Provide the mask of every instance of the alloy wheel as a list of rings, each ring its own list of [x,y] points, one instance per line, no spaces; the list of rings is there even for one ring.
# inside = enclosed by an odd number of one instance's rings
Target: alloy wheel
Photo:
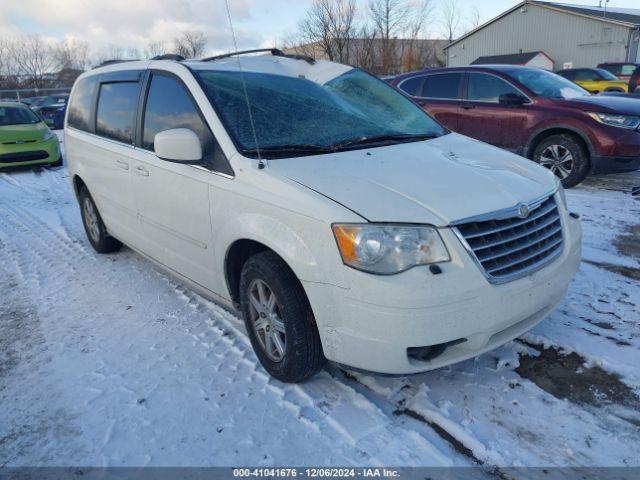
[[[96,243],[100,241],[100,229],[98,216],[94,205],[90,198],[84,198],[83,207],[85,220],[89,234],[92,240]]]
[[[563,180],[569,176],[572,172],[574,167],[574,158],[570,150],[561,145],[550,145],[545,148],[540,157],[539,164],[551,170],[551,172]]]
[[[249,309],[249,315],[254,331],[262,349],[272,361],[279,362],[283,359],[286,349],[286,335],[284,323],[281,316],[281,307],[275,294],[266,282],[260,279],[254,279],[250,284],[248,289]]]

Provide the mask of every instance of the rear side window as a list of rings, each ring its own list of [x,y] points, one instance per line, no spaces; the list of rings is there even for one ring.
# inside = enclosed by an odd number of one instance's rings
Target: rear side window
[[[513,93],[518,94],[519,92],[517,89],[502,79],[492,75],[480,73],[470,73],[467,97],[470,101],[484,102],[489,103],[499,103],[500,95]]]
[[[418,97],[422,96],[422,89],[425,77],[421,75],[407,79],[401,82],[399,86],[400,90],[401,90],[409,95]]]
[[[105,83],[100,86],[100,89],[97,112],[96,133],[101,136],[129,144],[133,144],[133,134],[137,107],[139,96],[139,83],[135,82],[120,82],[116,83]]]
[[[631,76],[635,72],[636,68],[640,68],[635,65],[625,65],[620,67],[620,69],[619,73],[617,73],[611,72],[617,75]]]
[[[423,92],[422,96],[437,99],[458,99],[460,86],[462,79],[462,73],[446,73],[444,74],[435,74],[426,76],[423,88]]]
[[[223,153],[188,92],[181,82],[169,76],[154,74],[151,79],[145,108],[143,128],[143,138],[142,147],[153,152],[155,135],[163,131],[176,128],[188,128],[197,134],[201,142],[204,159],[214,170],[231,175],[233,173]]]
[[[73,96],[70,102],[67,122],[69,126],[85,131],[92,131],[91,112],[97,85],[97,75],[79,80],[75,88]]]

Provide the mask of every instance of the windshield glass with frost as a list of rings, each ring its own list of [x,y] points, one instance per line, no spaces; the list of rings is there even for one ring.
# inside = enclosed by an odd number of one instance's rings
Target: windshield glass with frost
[[[339,148],[345,142],[386,137],[390,143],[405,141],[441,136],[446,130],[414,104],[397,91],[380,80],[358,69],[352,69],[323,83],[315,82],[304,77],[252,72],[205,70],[196,71],[208,97],[239,149],[245,154],[252,157],[257,145],[262,150],[291,147]],[[244,94],[245,86],[250,106],[250,111]],[[252,119],[255,129],[255,137],[251,124]],[[243,87],[241,74],[245,78]]]

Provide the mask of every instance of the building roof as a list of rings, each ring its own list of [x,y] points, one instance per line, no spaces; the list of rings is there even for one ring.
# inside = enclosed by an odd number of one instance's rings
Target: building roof
[[[601,19],[608,19],[619,22],[628,23],[636,26],[640,26],[640,9],[628,9],[609,7],[605,8],[592,6],[573,5],[560,3],[553,3],[549,2],[548,5],[564,10]]]
[[[470,64],[473,65],[502,64],[515,65],[525,65],[534,58],[539,55],[543,55],[549,59],[548,55],[541,51],[535,51],[533,52],[529,52],[512,54],[489,56],[481,56]]]
[[[517,10],[528,5],[534,5],[553,10],[590,18],[600,21],[626,26],[632,28],[636,28],[640,27],[640,9],[618,8],[609,7],[605,8],[582,5],[576,5],[535,0],[526,0],[519,3],[510,9],[458,38],[445,47],[445,50]]]

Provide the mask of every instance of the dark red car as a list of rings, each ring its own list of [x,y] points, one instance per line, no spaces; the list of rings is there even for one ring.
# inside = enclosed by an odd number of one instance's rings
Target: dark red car
[[[552,170],[567,187],[577,185],[590,173],[606,173],[632,171],[640,168],[640,99],[593,95],[577,85],[553,73],[535,68],[506,65],[482,65],[428,70],[406,74],[394,78],[388,81],[408,95],[430,114],[451,130],[514,152],[531,159]]]

